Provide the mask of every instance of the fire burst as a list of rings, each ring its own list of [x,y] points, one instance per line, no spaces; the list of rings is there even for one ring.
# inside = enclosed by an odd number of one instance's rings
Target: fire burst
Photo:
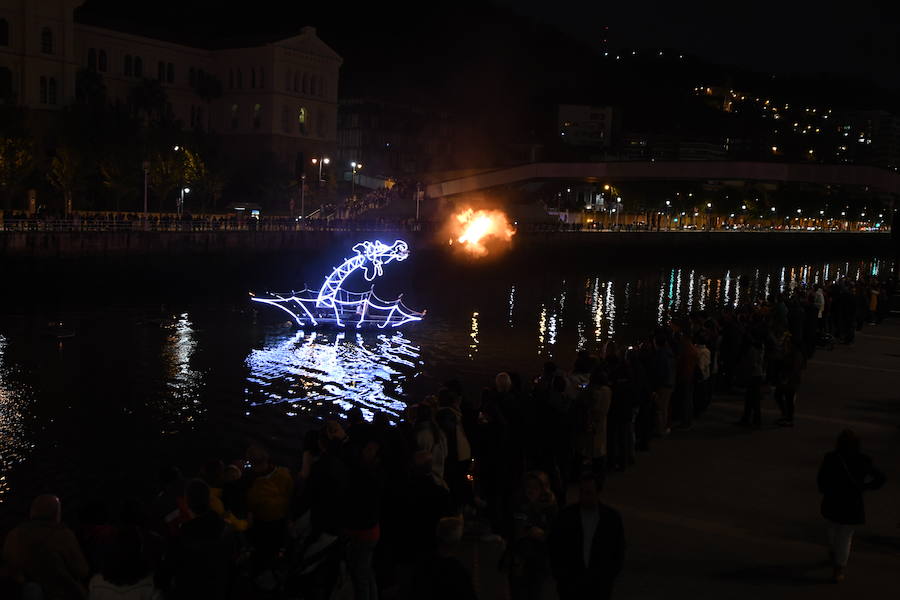
[[[456,240],[465,250],[478,257],[486,255],[488,251],[487,244],[493,237],[504,242],[509,242],[516,231],[511,227],[506,216],[502,211],[494,210],[475,210],[468,208],[454,216],[455,222],[455,229],[459,234]]]

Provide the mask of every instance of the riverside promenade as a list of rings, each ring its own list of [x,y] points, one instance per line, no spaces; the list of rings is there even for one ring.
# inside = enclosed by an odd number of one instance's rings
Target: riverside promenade
[[[674,432],[665,439],[655,440],[650,454],[638,454],[638,465],[626,472],[609,475],[603,500],[622,512],[627,544],[625,567],[616,587],[615,598],[631,600],[656,600],[660,598],[758,600],[890,597],[900,588],[900,385],[900,321],[897,316],[877,326],[866,326],[852,346],[837,346],[831,351],[819,349],[803,374],[794,428],[779,428],[773,423],[780,416],[770,395],[763,400],[763,430],[750,431],[731,425],[741,416],[741,396],[720,396],[689,432]],[[885,487],[866,496],[867,523],[856,530],[845,583],[832,584],[825,540],[825,521],[820,517],[816,475],[823,453],[832,449],[838,433],[849,426],[862,437],[863,450],[888,477]],[[507,598],[504,579],[494,568],[500,552],[499,544],[471,541],[466,548],[466,560],[474,568],[481,598]]]

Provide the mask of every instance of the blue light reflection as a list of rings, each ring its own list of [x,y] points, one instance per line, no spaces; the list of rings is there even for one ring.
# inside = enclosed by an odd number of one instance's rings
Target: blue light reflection
[[[268,335],[263,348],[251,351],[245,362],[249,370],[245,397],[251,406],[288,403],[290,407],[289,417],[304,413],[320,416],[346,413],[351,407],[359,406],[367,420],[371,420],[376,412],[385,412],[396,417],[405,409],[404,383],[421,373],[420,348],[396,331],[379,335],[322,330],[307,332],[300,330],[295,332]]]

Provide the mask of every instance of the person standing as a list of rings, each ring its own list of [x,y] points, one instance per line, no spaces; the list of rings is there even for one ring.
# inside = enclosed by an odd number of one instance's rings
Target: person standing
[[[579,467],[592,469],[596,472],[603,472],[606,467],[605,463],[607,454],[607,421],[612,399],[612,391],[609,385],[607,373],[598,366],[591,374],[588,387],[580,392],[576,401],[576,424],[574,441],[576,454],[579,460]]]
[[[873,466],[872,459],[861,452],[860,440],[852,430],[846,429],[838,436],[835,450],[826,454],[820,467],[817,478],[818,489],[823,496],[821,507],[822,516],[828,521],[828,537],[833,568],[833,579],[835,583],[843,582],[850,552],[853,534],[857,526],[865,523],[863,491],[878,490],[885,482],[885,476]]]
[[[795,396],[801,380],[801,374],[806,362],[805,356],[793,339],[790,335],[786,335],[782,347],[782,353],[776,369],[774,394],[775,400],[781,411],[782,417],[777,424],[783,427],[792,427],[794,418]]]
[[[654,335],[653,340],[654,358],[652,375],[653,389],[653,398],[656,414],[656,435],[663,436],[670,433],[669,422],[669,408],[676,377],[675,372],[675,358],[665,329],[659,328]]]
[[[744,401],[744,409],[742,418],[738,421],[736,425],[761,429],[761,410],[762,388],[765,378],[765,357],[763,340],[759,334],[751,334],[745,351],[744,360],[745,377],[747,384]]]
[[[594,600],[607,600],[612,597],[613,585],[623,567],[625,547],[624,531],[621,517],[618,511],[601,503],[599,499],[603,479],[601,475],[590,473],[583,476],[579,488],[579,503],[561,511],[551,534],[549,543],[552,569],[557,582],[559,600],[579,600],[587,598]]]

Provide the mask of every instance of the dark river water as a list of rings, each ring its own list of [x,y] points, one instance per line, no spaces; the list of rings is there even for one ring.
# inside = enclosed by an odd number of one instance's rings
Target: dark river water
[[[641,264],[616,266],[603,259],[565,268],[519,262],[488,269],[444,259],[417,261],[414,255],[408,262],[389,265],[375,287],[384,298],[403,292],[406,305],[428,311],[424,320],[393,331],[343,331],[302,329],[284,324],[284,314],[270,307],[252,305],[243,294],[188,293],[183,286],[148,296],[101,297],[72,307],[40,297],[0,314],[0,511],[15,512],[35,493],[51,490],[70,498],[154,487],[157,467],[167,460],[186,465],[237,450],[252,439],[263,440],[283,456],[294,455],[302,433],[317,418],[360,406],[367,417],[382,410],[395,420],[407,402],[421,397],[449,377],[459,377],[470,390],[486,384],[498,370],[514,370],[530,379],[549,358],[569,368],[579,347],[591,350],[610,338],[626,345],[644,336],[670,315],[751,303],[778,289],[891,271],[891,261],[877,257],[810,262],[716,264],[714,256],[678,265]],[[64,323],[60,329],[47,328],[50,321]]]

